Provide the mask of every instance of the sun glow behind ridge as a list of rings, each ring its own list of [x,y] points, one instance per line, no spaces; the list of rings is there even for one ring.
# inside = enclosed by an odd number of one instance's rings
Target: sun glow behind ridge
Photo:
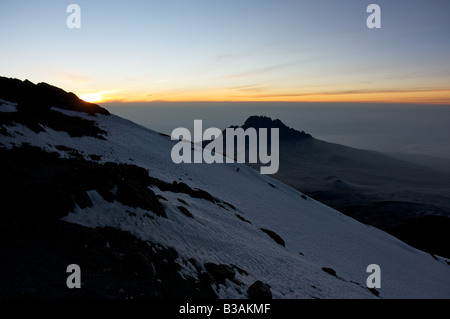
[[[98,92],[82,94],[79,95],[79,98],[87,102],[93,103],[98,102],[103,102],[108,99],[103,95],[110,93],[112,93],[115,91],[105,91],[101,92]]]

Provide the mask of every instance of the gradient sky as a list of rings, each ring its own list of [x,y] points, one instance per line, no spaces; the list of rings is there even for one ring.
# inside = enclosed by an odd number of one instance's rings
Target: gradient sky
[[[450,0],[338,0],[235,0],[85,1],[30,1],[0,1],[0,75],[56,85],[81,96],[90,93],[99,93],[103,101],[339,101],[450,104]],[[69,29],[66,25],[66,6],[76,2],[81,8],[81,29]],[[381,6],[382,29],[368,29],[366,8],[372,2]]]

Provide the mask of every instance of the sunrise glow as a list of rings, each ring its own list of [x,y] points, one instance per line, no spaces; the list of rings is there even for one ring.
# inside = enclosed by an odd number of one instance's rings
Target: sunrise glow
[[[79,98],[87,102],[93,103],[104,102],[111,100],[111,98],[109,98],[105,95],[112,93],[114,93],[114,91],[103,91],[105,92],[101,92],[87,93],[78,95]]]

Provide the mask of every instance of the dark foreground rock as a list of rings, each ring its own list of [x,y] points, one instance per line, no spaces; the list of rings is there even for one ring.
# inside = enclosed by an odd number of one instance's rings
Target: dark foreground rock
[[[272,294],[269,285],[264,283],[263,282],[259,280],[255,282],[247,289],[247,293],[249,297],[249,299],[254,300],[268,300],[272,299]]]
[[[209,273],[216,281],[220,283],[224,283],[226,279],[231,280],[233,280],[235,276],[235,272],[233,268],[227,265],[223,264],[206,263],[204,266]]]
[[[275,232],[268,229],[262,228],[260,228],[260,230],[267,234],[278,244],[284,247],[285,247],[285,241],[277,234]]]
[[[111,228],[99,228],[93,229],[57,220],[42,220],[38,218],[14,218],[10,217],[1,219],[0,244],[0,299],[20,299],[24,298],[43,299],[135,299],[212,298],[216,298],[215,294],[202,286],[192,278],[184,279],[179,275],[180,265],[175,260],[179,257],[175,250],[140,240],[128,233]],[[65,283],[70,273],[66,273],[67,265],[76,264],[81,268],[81,288],[69,289]]]
[[[0,173],[2,177],[0,181],[0,192],[3,197],[1,215],[30,216],[38,216],[42,218],[49,218],[62,217],[73,211],[76,203],[80,208],[91,207],[92,203],[87,192],[94,189],[107,201],[111,202],[115,200],[131,207],[139,207],[152,212],[157,216],[166,217],[164,208],[155,194],[149,187],[151,183],[147,170],[134,165],[120,164],[110,162],[102,164],[77,157],[73,158],[60,158],[58,153],[49,153],[37,147],[24,145],[10,150],[0,147]],[[113,192],[114,187],[117,187],[117,193]]]

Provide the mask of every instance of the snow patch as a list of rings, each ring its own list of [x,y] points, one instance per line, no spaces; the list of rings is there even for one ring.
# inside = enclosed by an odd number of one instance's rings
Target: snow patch
[[[151,212],[126,206],[118,202],[109,203],[95,191],[87,192],[94,205],[83,209],[77,208],[62,220],[94,228],[107,226],[126,231],[141,239],[167,247],[172,247],[178,252],[182,268],[181,274],[186,277],[194,274],[191,266],[183,261],[194,258],[203,264],[209,262],[229,265],[233,264],[246,271],[249,276],[236,274],[237,278],[246,288],[258,279],[269,284],[274,298],[377,298],[364,286],[368,275],[365,268],[372,263],[380,265],[382,273],[380,298],[450,298],[450,268],[446,261],[434,259],[428,254],[413,248],[384,232],[360,223],[310,198],[304,200],[300,192],[256,171],[242,164],[174,164],[169,153],[176,142],[158,133],[116,116],[90,115],[84,113],[51,108],[66,115],[80,117],[95,121],[100,128],[108,133],[106,141],[87,136],[72,138],[65,132],[55,131],[49,128],[37,134],[22,125],[5,128],[10,136],[0,135],[1,143],[9,148],[25,143],[67,156],[67,152],[57,150],[56,146],[61,145],[79,152],[85,157],[91,154],[101,156],[99,163],[110,162],[132,164],[145,168],[151,176],[169,183],[176,181],[185,183],[191,188],[205,190],[220,201],[232,204],[236,210],[199,198],[192,198],[187,194],[162,191],[153,186],[153,191],[167,199],[161,202],[166,210],[167,218],[158,217]],[[217,288],[219,296],[245,298],[245,289],[233,282],[227,282]],[[279,235],[285,242],[285,248],[279,245],[259,228],[269,229]],[[185,205],[194,218],[185,217],[177,207]],[[324,267],[335,270],[339,278],[331,276],[323,271]],[[252,223],[239,219],[236,214]]]

